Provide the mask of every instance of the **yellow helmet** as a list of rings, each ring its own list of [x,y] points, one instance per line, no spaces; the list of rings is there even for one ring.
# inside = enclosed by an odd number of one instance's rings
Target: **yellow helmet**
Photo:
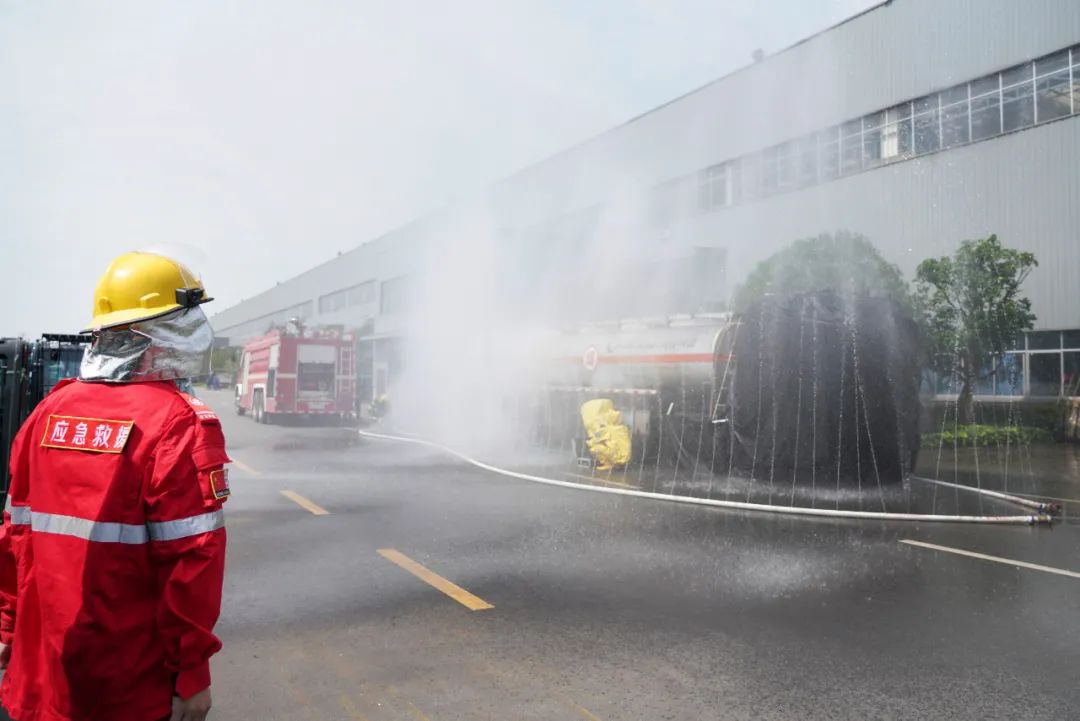
[[[113,260],[94,290],[92,330],[108,328],[158,317],[183,308],[190,308],[212,300],[206,293],[202,283],[185,265],[164,256],[141,252],[129,252]]]

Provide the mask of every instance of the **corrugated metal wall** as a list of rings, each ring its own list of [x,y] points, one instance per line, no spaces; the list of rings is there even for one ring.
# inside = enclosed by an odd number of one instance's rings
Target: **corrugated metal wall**
[[[953,252],[962,240],[997,233],[1005,245],[1035,252],[1040,264],[1025,288],[1034,303],[1039,328],[1080,328],[1080,117],[1073,118],[854,175],[818,186],[696,216],[680,231],[688,236],[716,240],[728,246],[729,277],[741,278],[758,262],[797,238],[844,229],[864,234],[911,279],[920,260]]]
[[[496,227],[510,229],[520,239],[524,229],[585,208],[606,206],[609,216],[646,201],[649,189],[667,179],[689,176],[685,208],[690,212],[666,232],[666,245],[656,253],[670,253],[673,246],[719,245],[728,249],[728,282],[733,287],[754,264],[794,239],[841,228],[864,233],[909,276],[922,258],[949,253],[962,240],[996,231],[1006,244],[1035,251],[1041,266],[1027,286],[1042,328],[1080,328],[1080,179],[1080,118],[1076,117],[738,206],[705,213],[694,211],[695,178],[700,169],[1080,42],[1080,2],[1070,0],[894,0],[493,185],[488,196]],[[262,332],[265,316],[310,299],[318,309],[318,296],[370,279],[383,280],[415,272],[439,217],[429,217],[333,260],[215,316],[213,325],[224,335],[239,337]],[[318,322],[358,324],[379,311],[376,301],[317,318]],[[380,331],[394,331],[393,319],[379,319]]]

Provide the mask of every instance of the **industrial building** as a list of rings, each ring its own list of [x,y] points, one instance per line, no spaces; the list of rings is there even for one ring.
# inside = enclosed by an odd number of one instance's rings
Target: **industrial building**
[[[1025,287],[1037,317],[1036,327],[1007,361],[1018,372],[986,381],[980,395],[1054,397],[1066,393],[1080,369],[1080,4],[1072,0],[891,0],[495,183],[476,204],[490,219],[507,300],[523,299],[522,313],[548,308],[559,322],[574,321],[573,306],[590,308],[579,320],[657,312],[692,312],[720,307],[755,264],[799,238],[842,230],[863,234],[910,279],[922,259],[951,253],[962,240],[996,233],[1005,245],[1034,252],[1040,264]],[[214,330],[235,345],[293,317],[354,329],[361,338],[358,357],[366,394],[379,394],[397,362],[409,309],[418,302],[424,260],[459,210],[450,208],[373,239],[213,317]],[[583,303],[571,290],[600,275],[616,278],[604,290],[605,304]],[[600,242],[599,258],[625,247],[617,265],[598,265],[587,249]],[[639,280],[663,275],[663,293],[643,296]]]

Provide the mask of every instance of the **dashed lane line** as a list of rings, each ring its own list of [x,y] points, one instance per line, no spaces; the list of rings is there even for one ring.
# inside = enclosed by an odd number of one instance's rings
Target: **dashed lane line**
[[[314,515],[322,516],[323,515],[329,515],[329,511],[325,509],[297,493],[291,490],[281,490],[280,494],[307,510]]]
[[[1080,572],[1063,569],[985,554],[944,546],[908,539],[902,539],[898,542],[909,545],[982,560],[1059,575],[1075,578],[1080,578]]]
[[[395,687],[391,686],[386,686],[387,690],[392,697],[403,702],[410,714],[418,721],[432,721],[432,719],[421,710],[417,706],[407,699],[403,698]]]
[[[394,549],[377,549],[378,554],[440,591],[471,610],[476,611],[492,609],[492,605],[439,575]]]
[[[343,693],[340,697],[340,702],[344,711],[348,714],[349,717],[355,721],[368,721],[367,717],[361,713],[353,701],[348,695]]]
[[[580,715],[588,721],[602,721],[602,719],[594,714],[583,706],[578,705],[577,709]]]
[[[231,463],[241,470],[252,475],[261,475],[261,472],[240,460],[234,457],[231,457]]]

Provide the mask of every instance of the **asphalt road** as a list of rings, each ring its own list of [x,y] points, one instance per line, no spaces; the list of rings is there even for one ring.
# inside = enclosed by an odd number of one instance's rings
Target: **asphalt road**
[[[476,720],[843,719],[1075,719],[1080,717],[1080,578],[902,544],[907,539],[1080,572],[1080,528],[972,527],[778,518],[543,487],[478,471],[428,450],[384,441],[360,441],[346,428],[261,426],[233,415],[225,395],[206,394],[222,415],[233,459],[228,588],[219,632],[226,645],[214,664],[216,719]],[[396,564],[390,548],[495,608],[473,610]],[[314,503],[328,513],[315,516],[302,502]]]
[[[436,452],[391,442],[359,441],[349,429],[260,426],[234,415],[225,394],[203,393],[221,414],[235,464],[227,512],[230,543],[226,599],[219,631],[226,647],[214,662],[215,720],[338,719],[364,721],[759,719],[1077,719],[1080,715],[1080,578],[899,543],[907,539],[1080,572],[1080,527],[983,527],[779,518],[553,488],[508,479],[460,464]],[[459,599],[493,606],[476,611],[403,568],[410,560],[473,595]]]

